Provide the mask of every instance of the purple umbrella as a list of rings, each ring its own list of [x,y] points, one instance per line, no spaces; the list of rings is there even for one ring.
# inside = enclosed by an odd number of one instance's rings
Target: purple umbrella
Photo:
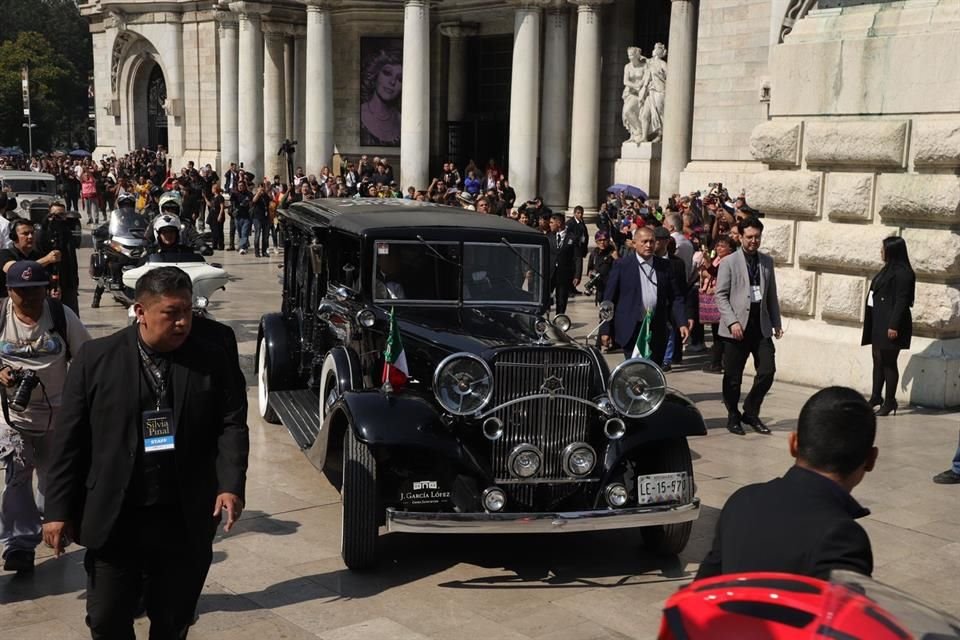
[[[643,190],[638,187],[632,185],[617,183],[607,188],[606,192],[616,194],[625,193],[626,195],[636,199],[646,200],[648,196]]]

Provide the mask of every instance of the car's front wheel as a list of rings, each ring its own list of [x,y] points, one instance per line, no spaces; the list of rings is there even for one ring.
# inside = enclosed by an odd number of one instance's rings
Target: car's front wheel
[[[341,493],[342,518],[341,531],[341,555],[346,566],[352,570],[363,570],[375,564],[378,535],[378,495],[376,463],[368,447],[356,438],[350,425],[347,425],[344,436],[343,449],[343,469]]]
[[[692,500],[694,491],[694,478],[691,454],[686,438],[678,438],[660,442],[655,455],[655,469],[650,473],[686,472],[688,477],[688,490],[687,501]],[[683,523],[648,527],[641,529],[645,546],[651,551],[660,555],[676,555],[682,552],[688,543],[692,529],[693,521]]]
[[[280,420],[270,403],[269,397],[270,391],[270,375],[269,366],[268,347],[266,338],[262,337],[259,344],[258,353],[258,391],[257,395],[259,415],[265,421],[272,424],[279,424]]]

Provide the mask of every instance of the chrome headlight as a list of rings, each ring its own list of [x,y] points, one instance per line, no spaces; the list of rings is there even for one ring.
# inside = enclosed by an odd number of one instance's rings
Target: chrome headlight
[[[193,301],[193,305],[195,309],[203,310],[207,308],[209,304],[209,299],[204,296],[195,296]]]
[[[468,415],[477,413],[491,401],[493,393],[493,375],[489,365],[482,359],[470,353],[457,353],[449,356],[440,363],[435,372],[433,386],[436,399],[447,412],[456,415]]]
[[[631,418],[642,418],[655,412],[663,402],[666,392],[666,382],[663,372],[654,363],[645,359],[636,358],[627,360],[616,367],[611,375],[608,386],[608,396],[619,413]]]

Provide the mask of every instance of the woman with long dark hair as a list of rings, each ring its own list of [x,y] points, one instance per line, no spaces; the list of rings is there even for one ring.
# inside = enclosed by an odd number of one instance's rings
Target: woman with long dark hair
[[[872,345],[873,364],[871,406],[880,406],[876,412],[877,416],[886,416],[897,411],[896,391],[899,380],[897,361],[900,350],[909,348],[912,335],[912,318],[910,309],[913,305],[915,294],[915,275],[909,260],[906,243],[901,237],[888,237],[883,240],[881,255],[885,266],[872,280],[866,304],[862,345]],[[885,386],[886,396],[881,395]]]

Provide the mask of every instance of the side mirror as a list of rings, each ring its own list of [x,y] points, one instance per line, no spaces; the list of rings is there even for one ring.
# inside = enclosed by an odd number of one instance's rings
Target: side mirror
[[[107,240],[109,237],[109,228],[105,225],[96,228],[93,232],[93,237],[98,240]]]
[[[613,316],[614,312],[614,304],[610,301],[603,301],[599,306],[599,316],[601,320],[605,322],[610,320]]]

